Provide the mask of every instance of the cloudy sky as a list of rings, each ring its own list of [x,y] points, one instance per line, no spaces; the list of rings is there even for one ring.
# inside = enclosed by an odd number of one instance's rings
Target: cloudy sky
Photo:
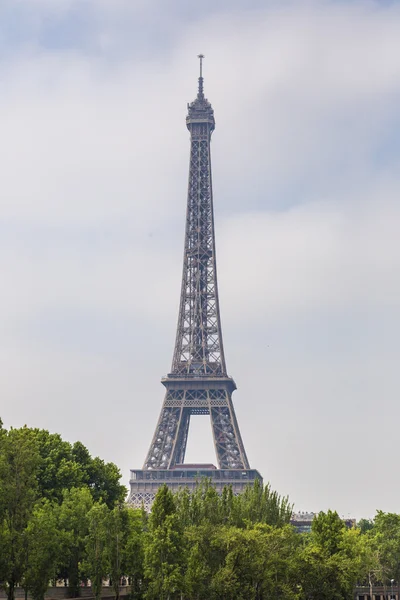
[[[0,413],[6,426],[43,426],[71,441],[82,440],[93,453],[118,464],[127,485],[130,468],[142,468],[164,395],[159,379],[170,370],[178,307],[187,181],[189,138],[185,126],[186,104],[196,96],[197,53],[205,53],[205,93],[213,105],[217,123],[212,145],[220,295],[227,365],[238,386],[234,401],[250,463],[283,494],[288,494],[298,510],[337,509],[342,515],[372,516],[377,508],[399,512],[400,491],[398,425],[400,421],[399,346],[400,108],[400,2],[371,0],[205,0],[200,3],[183,0],[2,0],[0,7],[0,274]],[[215,462],[208,416],[193,418],[186,462]]]

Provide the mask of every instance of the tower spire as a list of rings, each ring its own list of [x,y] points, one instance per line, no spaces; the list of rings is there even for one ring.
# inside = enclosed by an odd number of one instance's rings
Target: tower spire
[[[199,54],[198,57],[200,61],[200,75],[198,81],[198,96],[199,100],[204,98],[203,85],[203,78],[202,73],[203,59],[205,58],[203,54]]]

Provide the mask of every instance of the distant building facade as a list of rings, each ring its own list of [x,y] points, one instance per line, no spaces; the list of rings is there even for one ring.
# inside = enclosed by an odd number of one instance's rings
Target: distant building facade
[[[310,512],[300,512],[296,513],[293,513],[290,523],[294,526],[299,533],[307,533],[311,532],[312,522],[314,518],[318,515],[318,513]],[[356,525],[356,519],[352,518],[342,518],[343,522],[345,523],[346,527],[351,528]]]

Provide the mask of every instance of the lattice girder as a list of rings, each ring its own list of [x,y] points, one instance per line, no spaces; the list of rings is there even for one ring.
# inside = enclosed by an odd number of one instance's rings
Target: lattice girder
[[[191,386],[192,380],[180,382],[181,388],[169,388],[169,382],[164,380],[167,390],[160,416],[149,452],[145,462],[144,469],[169,469],[178,464],[183,464],[185,455],[191,415],[210,415],[217,460],[219,468],[226,469],[249,468],[248,462],[234,412],[231,396],[231,389],[234,385],[230,379],[213,382],[211,378],[201,387],[201,379],[197,381],[198,387]],[[213,383],[219,383],[219,387],[213,387]]]
[[[212,132],[215,127],[214,112],[203,92],[203,80],[201,75],[197,98],[188,107],[187,125],[191,138],[184,255],[179,313],[171,373],[162,381],[167,389],[161,412],[143,470],[170,469],[184,462],[191,415],[209,414],[219,469],[249,469],[248,463],[232,403],[231,395],[236,386],[227,374],[222,337],[217,279],[210,146]]]
[[[191,134],[191,146],[184,258],[181,297],[175,349],[171,373],[186,375],[226,375],[226,369],[223,348],[218,299],[211,176],[210,139],[214,128],[213,113],[210,105],[205,101],[199,101],[212,116],[208,123],[191,121],[189,127]]]

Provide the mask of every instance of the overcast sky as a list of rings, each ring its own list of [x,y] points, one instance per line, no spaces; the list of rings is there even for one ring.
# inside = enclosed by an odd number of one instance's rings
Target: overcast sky
[[[164,396],[160,378],[170,370],[179,301],[190,136],[185,128],[186,104],[196,96],[197,53],[204,52],[205,92],[216,113],[212,152],[220,297],[227,365],[239,388],[233,398],[249,460],[280,493],[288,495],[298,510],[336,509],[345,516],[372,516],[376,509],[400,512],[399,440],[400,406],[399,362],[400,92],[400,2],[365,0],[218,0],[2,0],[0,7],[0,274],[0,412],[6,427],[26,425],[46,428],[71,441],[81,440],[92,453],[119,465],[127,486],[130,468],[142,468]],[[216,462],[208,417],[192,418],[186,462]]]

